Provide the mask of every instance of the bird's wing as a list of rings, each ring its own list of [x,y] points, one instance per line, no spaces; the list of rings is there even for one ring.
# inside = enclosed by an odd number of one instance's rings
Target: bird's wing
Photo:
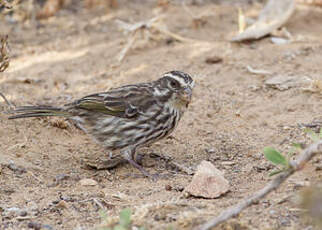
[[[125,86],[120,88],[109,90],[111,91],[89,95],[78,100],[66,106],[72,106],[73,108],[77,108],[95,112],[98,112],[114,116],[122,117],[127,118],[134,118],[141,111],[141,107],[145,105],[144,101],[153,99],[153,94],[145,87],[135,85],[131,86]]]

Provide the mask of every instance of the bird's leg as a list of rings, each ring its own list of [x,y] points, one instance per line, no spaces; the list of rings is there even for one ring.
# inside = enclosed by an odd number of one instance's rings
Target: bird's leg
[[[137,163],[142,166],[143,164],[143,162],[144,154],[137,154],[139,153],[135,154],[135,156],[133,156],[133,160]]]
[[[152,175],[147,171],[140,165],[134,160],[134,157],[136,149],[134,148],[129,148],[122,150],[122,154],[125,159],[133,166],[139,170],[144,176],[149,177],[155,179],[156,179],[155,175]]]

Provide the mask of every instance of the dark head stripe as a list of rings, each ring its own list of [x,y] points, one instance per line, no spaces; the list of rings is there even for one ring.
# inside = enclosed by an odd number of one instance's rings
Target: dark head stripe
[[[191,84],[193,81],[193,80],[190,75],[187,74],[181,71],[171,71],[164,74],[166,75],[170,75],[177,76],[185,80],[183,81],[187,84]]]

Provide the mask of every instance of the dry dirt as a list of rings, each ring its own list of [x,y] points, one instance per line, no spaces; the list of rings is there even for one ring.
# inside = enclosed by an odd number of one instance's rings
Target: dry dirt
[[[264,81],[271,76],[255,75],[246,70],[247,66],[270,71],[272,76],[281,75],[308,76],[313,79],[321,81],[322,65],[322,9],[299,6],[286,27],[296,41],[289,44],[279,45],[273,44],[268,37],[256,42],[233,44],[226,40],[237,32],[237,1],[214,4],[205,2],[197,5],[189,5],[190,10],[197,15],[208,11],[204,24],[197,28],[193,26],[191,16],[177,3],[164,10],[165,22],[169,30],[186,38],[194,39],[194,42],[178,42],[168,38],[151,41],[140,39],[128,53],[121,64],[116,61],[128,38],[116,25],[115,20],[119,19],[132,23],[153,18],[158,11],[153,1],[129,3],[121,0],[118,8],[108,11],[98,8],[87,10],[80,6],[70,6],[62,10],[54,17],[38,22],[1,22],[1,33],[8,33],[12,57],[10,67],[0,75],[0,90],[9,100],[18,105],[33,104],[64,104],[85,95],[126,84],[155,80],[163,73],[174,69],[183,70],[193,75],[196,82],[192,104],[174,133],[168,138],[140,151],[145,154],[144,165],[150,172],[164,175],[156,183],[141,177],[136,169],[126,164],[110,170],[97,170],[88,168],[85,162],[106,159],[109,155],[80,130],[60,119],[43,119],[7,120],[7,114],[0,113],[0,229],[26,229],[38,225],[45,229],[93,229],[101,223],[100,209],[104,209],[108,216],[117,216],[120,211],[128,206],[134,213],[133,224],[150,229],[191,229],[261,188],[271,179],[268,175],[274,167],[264,159],[262,151],[265,146],[273,146],[283,151],[288,151],[292,142],[311,143],[301,126],[322,119],[321,93],[305,92],[300,86],[283,91],[265,86]],[[298,195],[304,185],[321,183],[321,158],[317,158],[307,165],[304,170],[291,177],[281,188],[217,229],[316,229],[308,219],[302,217],[304,212],[298,204]],[[224,173],[231,186],[229,193],[217,199],[185,198],[181,191],[193,177],[175,169],[167,167],[163,161],[150,157],[151,152],[173,157],[173,161],[194,169],[203,160],[209,160]],[[258,12],[262,5],[238,4],[248,11]],[[82,186],[79,181],[88,177],[98,183],[94,186]],[[205,62],[210,58],[220,58],[219,62],[213,63]],[[2,112],[7,109],[2,100],[0,105]]]

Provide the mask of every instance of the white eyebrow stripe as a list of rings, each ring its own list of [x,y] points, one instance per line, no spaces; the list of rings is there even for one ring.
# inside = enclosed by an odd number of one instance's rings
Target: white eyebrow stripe
[[[183,72],[177,71],[173,71],[164,74],[164,77],[168,77],[173,79],[177,81],[183,88],[190,87],[188,88],[193,89],[195,85],[195,81],[187,74]]]
[[[164,75],[174,79],[180,83],[180,85],[184,86],[188,85],[187,84],[183,78],[176,75],[168,74]]]

